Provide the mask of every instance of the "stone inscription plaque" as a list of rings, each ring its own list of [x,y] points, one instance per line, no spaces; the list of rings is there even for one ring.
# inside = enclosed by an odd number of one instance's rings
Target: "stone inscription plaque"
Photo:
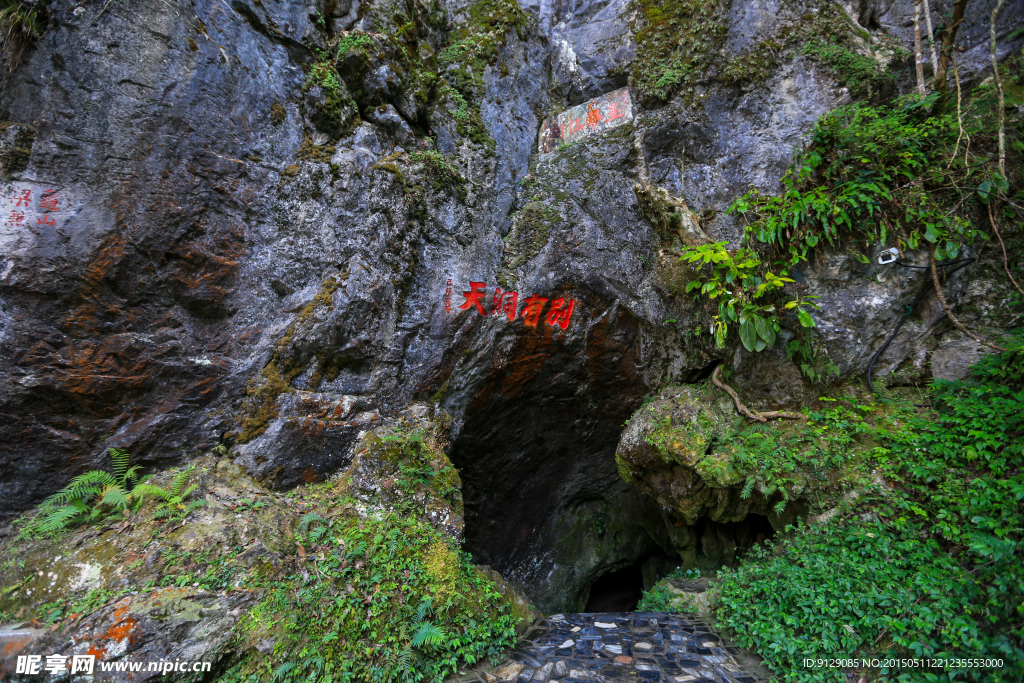
[[[624,88],[600,96],[585,103],[564,111],[557,115],[544,121],[539,134],[538,150],[542,155],[555,150],[560,144],[574,142],[600,133],[633,120],[631,102],[628,89]]]

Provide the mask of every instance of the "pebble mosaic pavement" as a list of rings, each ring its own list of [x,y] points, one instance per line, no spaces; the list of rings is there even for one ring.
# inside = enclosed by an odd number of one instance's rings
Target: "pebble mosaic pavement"
[[[536,623],[533,628],[519,643],[507,661],[497,667],[465,672],[447,679],[454,683],[494,683],[501,681],[520,683],[610,683],[627,682],[650,683],[761,683],[766,679],[757,673],[757,665],[739,663],[744,651],[730,646],[707,623],[687,618],[680,614],[630,612],[616,613],[556,614]]]

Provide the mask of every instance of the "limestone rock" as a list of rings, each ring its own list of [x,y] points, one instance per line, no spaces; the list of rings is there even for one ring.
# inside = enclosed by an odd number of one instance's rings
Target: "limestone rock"
[[[342,1],[317,8],[304,0],[195,4],[178,0],[111,3],[100,15],[62,0],[48,6],[45,32],[0,94],[0,145],[3,205],[0,236],[0,513],[23,512],[82,472],[104,466],[107,447],[123,447],[151,471],[221,446],[247,475],[278,490],[325,480],[355,466],[366,498],[392,495],[356,452],[364,437],[418,402],[451,415],[449,456],[463,480],[464,510],[430,495],[420,501],[435,521],[547,611],[576,608],[596,576],[655,554],[668,558],[703,541],[684,521],[699,513],[730,520],[741,513],[731,472],[694,453],[657,468],[645,446],[635,445],[657,495],[648,498],[619,479],[614,458],[622,426],[652,389],[672,381],[696,381],[716,361],[732,363],[734,385],[755,408],[799,405],[815,392],[785,355],[786,329],[777,348],[758,356],[725,350],[691,334],[708,316],[684,291],[689,277],[672,252],[705,239],[737,242],[742,226],[723,210],[750,185],[770,194],[814,118],[849,98],[828,69],[801,56],[783,59],[761,81],[700,83],[699,98],[636,105],[632,124],[536,159],[539,121],[586,99],[628,85],[637,51],[628,1],[506,4],[496,13],[469,2]],[[793,273],[822,306],[818,330],[843,378],[860,374],[924,282],[923,275],[827,254]],[[919,381],[956,374],[956,343],[934,301],[926,298],[876,366],[879,377],[901,369]],[[735,0],[725,15],[727,56],[737,56],[801,19],[795,5]],[[1009,327],[1017,321],[995,281],[962,270],[945,285],[967,324],[992,318]],[[859,6],[865,29],[903,34],[908,0]],[[983,64],[987,29],[965,25],[963,64]],[[519,297],[513,320],[492,313],[498,287]],[[516,315],[532,296],[545,300],[535,328]],[[310,75],[314,65],[333,61],[339,84]],[[485,284],[481,308],[462,306],[473,282]],[[675,489],[695,491],[689,504],[668,491],[673,466],[679,469]],[[548,318],[557,299],[575,306],[563,322]],[[1000,54],[1020,47],[1000,23]],[[719,528],[707,541],[728,552],[727,533]],[[1018,0],[1005,5],[1002,22],[1020,14]],[[667,521],[661,499],[677,512]]]

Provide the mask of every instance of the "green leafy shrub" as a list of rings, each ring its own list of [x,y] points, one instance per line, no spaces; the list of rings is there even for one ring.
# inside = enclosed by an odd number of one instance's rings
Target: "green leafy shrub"
[[[2,74],[6,75],[12,72],[23,62],[26,55],[41,33],[42,23],[38,13],[21,2],[14,0],[0,0],[0,58],[2,58]]]
[[[1024,350],[1018,341],[1011,351],[984,359],[966,381],[937,383],[931,390],[931,409],[921,416],[907,406],[888,423],[871,429],[879,444],[872,457],[875,468],[894,487],[860,498],[856,507],[834,522],[801,529],[772,548],[755,549],[740,568],[722,571],[720,617],[736,634],[738,644],[756,649],[774,670],[792,681],[835,681],[835,670],[803,668],[802,659],[848,657],[992,658],[1003,660],[1002,668],[972,668],[952,664],[943,669],[882,669],[883,676],[902,681],[1020,681],[1024,675],[1024,475],[1024,379]]]
[[[95,522],[127,509],[142,500],[134,490],[139,480],[139,466],[129,466],[129,454],[122,449],[110,448],[108,452],[112,471],[92,470],[76,477],[65,487],[41,503],[36,514],[21,530],[21,538],[48,535],[87,522]]]
[[[659,581],[648,591],[644,591],[641,599],[637,607],[638,612],[656,612],[675,611],[672,602],[675,596],[668,588],[668,580],[695,580],[700,578],[701,574],[700,569],[690,569],[684,570],[680,567],[676,567],[670,574]]]
[[[876,60],[871,57],[860,54],[847,46],[831,42],[812,40],[803,47],[802,54],[810,56],[831,66],[837,75],[839,82],[855,95],[870,98],[885,87],[894,85],[893,75]]]
[[[809,252],[820,244],[836,246],[851,239],[865,245],[894,243],[901,249],[935,245],[937,259],[956,258],[962,246],[985,236],[972,225],[964,210],[950,210],[970,198],[975,187],[992,176],[991,166],[986,170],[984,161],[969,165],[954,153],[959,133],[955,116],[932,113],[938,94],[923,99],[903,98],[894,104],[882,106],[852,105],[839,108],[822,116],[809,134],[809,141],[782,178],[783,192],[776,196],[761,196],[755,188],[735,201],[728,211],[745,218],[747,238],[784,250],[790,266],[807,260]]]
[[[334,61],[329,59],[323,59],[311,64],[306,72],[305,78],[304,89],[309,89],[315,85],[320,87],[324,93],[323,115],[340,125],[344,125],[348,123],[357,111],[356,105],[336,70]]]
[[[696,291],[712,300],[722,297],[718,313],[713,319],[711,331],[719,347],[725,346],[731,323],[738,325],[740,341],[748,351],[760,351],[774,345],[777,334],[781,327],[775,314],[776,306],[763,300],[768,295],[781,289],[793,279],[777,276],[767,268],[755,251],[743,247],[734,251],[727,250],[727,241],[684,248],[681,261],[699,267],[710,264],[712,273],[703,280],[693,280],[687,284],[686,292]],[[818,307],[810,300],[818,297],[809,296],[786,302],[782,308],[795,310],[802,327],[814,327],[815,322],[806,309]]]
[[[403,681],[440,680],[459,667],[497,656],[514,643],[516,620],[507,601],[488,578],[444,531],[434,525],[425,511],[436,509],[439,497],[461,512],[458,474],[444,455],[442,438],[432,429],[405,425],[368,442],[367,469],[350,473],[351,477],[369,477],[382,485],[373,498],[352,498],[349,477],[294,492],[292,496],[305,510],[295,530],[299,562],[286,574],[248,579],[245,587],[263,592],[262,600],[239,626],[233,648],[251,653],[237,662],[219,680],[257,682],[273,674],[280,681]],[[272,636],[277,644],[273,652],[261,654],[250,646]]]

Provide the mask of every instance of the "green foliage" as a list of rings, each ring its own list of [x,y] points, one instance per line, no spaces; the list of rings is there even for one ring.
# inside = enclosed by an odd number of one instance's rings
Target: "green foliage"
[[[633,84],[642,102],[649,104],[667,100],[678,91],[692,96],[698,83],[707,79],[727,30],[721,6],[699,0],[680,0],[673,2],[662,2],[658,0],[640,0],[637,4],[637,11],[634,28],[637,47],[637,56],[632,69]]]
[[[0,0],[0,56],[3,60],[3,75],[13,72],[23,61],[28,51],[40,36],[43,22],[36,10],[31,9],[25,4],[17,0]]]
[[[301,569],[283,579],[268,582],[266,598],[248,615],[240,630],[240,639],[258,639],[272,632],[279,643],[271,654],[236,664],[221,680],[244,681],[259,671],[280,671],[280,681],[336,680],[395,681],[439,680],[459,667],[497,656],[515,641],[515,621],[494,586],[471,562],[470,556],[461,552],[410,507],[401,507],[381,514],[380,519],[365,518],[343,511],[351,504],[341,500],[332,512],[303,516],[299,531],[312,551]],[[452,560],[444,566],[451,579],[451,590],[430,566],[439,546]]]
[[[849,89],[852,94],[869,98],[885,87],[895,84],[892,74],[875,59],[858,53],[846,45],[815,40],[805,44],[802,53],[830,65],[834,70],[841,85]]]
[[[697,290],[709,299],[722,298],[710,329],[720,347],[725,345],[734,322],[744,348],[755,352],[772,345],[782,323],[778,312],[793,311],[800,336],[788,345],[787,352],[811,381],[828,384],[839,370],[814,343],[813,297],[784,299],[782,292],[790,282],[789,269],[807,261],[815,249],[824,246],[836,248],[854,242],[866,250],[876,245],[895,244],[901,251],[933,246],[937,260],[956,258],[964,247],[986,237],[971,221],[972,198],[984,204],[1012,193],[1011,183],[996,170],[993,158],[977,151],[992,139],[994,121],[983,113],[987,96],[980,92],[965,109],[963,133],[954,114],[942,113],[935,94],[926,98],[908,97],[887,105],[871,106],[860,103],[838,108],[821,117],[810,132],[808,143],[782,178],[783,193],[764,197],[755,188],[735,200],[728,210],[746,220],[743,246],[732,253],[721,243],[685,248],[682,261],[711,270],[711,275],[690,282],[686,292]],[[966,134],[972,137],[975,153],[960,143]],[[867,263],[867,257],[854,250],[856,258]],[[783,259],[770,265],[774,252]],[[1012,143],[1018,136],[1011,130],[1008,134]]]
[[[820,118],[809,135],[809,141],[781,180],[784,192],[767,198],[752,190],[735,201],[728,211],[747,218],[746,237],[786,251],[790,266],[806,260],[810,251],[820,244],[836,246],[851,238],[866,245],[894,243],[901,249],[935,245],[937,259],[956,258],[962,247],[985,235],[974,228],[962,207],[975,188],[994,178],[991,164],[982,159],[966,160],[953,154],[958,136],[957,120],[952,115],[931,113],[938,94],[924,99],[905,98],[887,106],[852,105],[838,108]]]
[[[196,483],[186,489],[184,485],[195,469],[194,465],[189,465],[174,476],[168,489],[161,488],[150,484],[142,483],[134,488],[133,495],[139,502],[147,498],[156,498],[160,500],[154,512],[154,518],[166,518],[170,521],[175,522],[184,519],[193,511],[205,505],[205,500],[194,500],[187,503],[184,501],[197,487]]]
[[[335,48],[336,60],[342,60],[351,55],[357,54],[367,58],[371,56],[376,46],[374,39],[370,36],[366,34],[355,32],[350,32],[339,39]]]
[[[325,99],[323,107],[323,112],[327,117],[341,125],[346,124],[356,110],[356,106],[338,73],[333,59],[327,59],[325,55],[321,55],[322,59],[311,64],[306,71],[303,88],[308,89],[316,85],[323,90]]]
[[[720,618],[736,632],[738,644],[755,648],[773,669],[794,681],[823,681],[835,679],[827,669],[806,669],[801,663],[804,658],[865,657],[1002,658],[1004,668],[890,669],[881,673],[895,681],[1020,681],[1024,673],[1024,477],[1021,465],[1024,449],[1024,350],[1018,341],[1009,352],[983,359],[964,382],[937,382],[930,392],[931,408],[922,416],[907,406],[869,430],[880,445],[875,449],[873,465],[894,487],[863,497],[835,522],[802,529],[773,548],[755,549],[740,569],[722,571]]]
[[[466,180],[450,158],[438,151],[433,149],[416,151],[409,155],[409,162],[422,164],[432,182],[435,191],[454,190],[460,200],[465,201],[467,195]]]
[[[816,384],[827,385],[840,377],[840,368],[831,359],[822,345],[817,343],[812,330],[805,330],[805,337],[794,339],[786,344],[786,352],[789,359],[795,361],[799,367],[803,375]]]
[[[484,70],[489,65],[497,67],[501,48],[505,46],[508,34],[513,31],[522,38],[529,23],[529,17],[514,0],[480,0],[467,8],[468,20],[461,23],[452,40],[438,55],[438,66],[445,82],[438,92],[448,100],[449,110],[456,122],[459,135],[469,138],[473,143],[484,146],[488,154],[494,152],[495,144],[486,127],[480,114],[480,107],[484,94]]]
[[[767,268],[755,251],[743,247],[732,252],[727,249],[727,241],[684,248],[680,261],[699,266],[710,265],[711,273],[702,280],[692,280],[686,287],[686,293],[699,289],[699,294],[712,300],[722,297],[717,314],[713,319],[711,331],[719,347],[725,347],[731,324],[738,326],[740,341],[748,351],[760,351],[774,345],[777,334],[781,329],[774,304],[764,302],[765,296],[775,293],[794,280],[777,275]],[[782,309],[795,311],[802,327],[812,327],[816,324],[806,309],[818,307],[806,297],[786,302]]]
[[[699,100],[699,85],[716,80],[727,86],[763,81],[781,64],[783,59],[800,51],[830,65],[840,81],[856,95],[875,93],[893,80],[889,71],[869,57],[859,55],[854,49],[858,42],[870,41],[874,50],[890,53],[897,61],[906,54],[895,42],[878,41],[853,23],[838,4],[824,0],[801,3],[811,10],[797,22],[782,21],[771,34],[740,52],[734,52],[727,45],[729,26],[729,3],[711,3],[694,0],[663,2],[656,0],[638,0],[633,26],[637,51],[631,74],[633,87],[643,103],[650,107],[679,95],[689,103]]]
[[[470,665],[484,658],[494,658],[515,641],[515,620],[506,601],[487,578],[445,533],[434,526],[425,512],[440,495],[461,510],[458,475],[444,454],[442,437],[433,430],[401,425],[369,442],[366,458],[375,462],[372,476],[382,484],[376,496],[358,501],[349,495],[349,478],[296,490],[288,496],[303,512],[294,531],[299,556],[287,573],[245,577],[245,588],[261,591],[263,598],[239,626],[232,648],[253,654],[236,662],[219,681],[257,681],[280,671],[280,681],[417,681],[442,679],[458,666]],[[272,653],[258,654],[251,645],[272,636],[277,644]]]
[[[744,485],[740,495],[747,499],[755,490],[768,499],[779,493],[783,499],[776,505],[776,512],[781,513],[794,492],[806,494],[808,487],[813,488],[815,496],[829,490],[849,465],[861,457],[874,420],[870,419],[871,407],[862,405],[850,396],[843,401],[825,398],[818,399],[834,405],[826,410],[808,412],[806,423],[782,429],[760,424],[751,425],[738,432],[721,436],[723,448],[730,450],[733,467],[744,475]]]
[[[677,567],[666,577],[659,581],[648,591],[644,591],[641,599],[637,607],[638,612],[655,612],[676,611],[673,602],[674,595],[668,588],[668,580],[695,580],[700,578],[701,573],[699,569],[691,569],[683,570],[682,567]]]
[[[27,522],[20,532],[20,538],[52,535],[64,529],[88,522],[96,522],[116,513],[126,510],[141,499],[135,491],[139,482],[139,466],[129,466],[129,454],[122,449],[110,448],[108,454],[111,460],[111,471],[93,470],[76,477],[60,491],[44,500],[40,505],[35,516]]]

